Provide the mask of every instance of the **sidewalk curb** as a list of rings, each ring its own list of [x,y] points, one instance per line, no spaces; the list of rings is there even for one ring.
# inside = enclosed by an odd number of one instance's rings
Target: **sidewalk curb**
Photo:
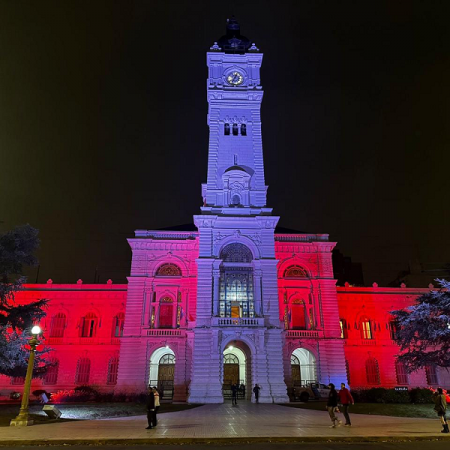
[[[429,436],[370,436],[366,437],[356,436],[335,436],[331,437],[321,436],[291,437],[247,437],[225,438],[144,438],[119,439],[115,438],[111,439],[79,439],[65,440],[61,439],[47,440],[44,439],[40,440],[35,439],[31,440],[2,440],[0,443],[0,448],[6,446],[41,445],[62,445],[66,446],[87,445],[173,445],[200,444],[213,444],[266,443],[306,443],[321,442],[325,443],[340,442],[365,443],[374,442],[391,442],[446,441],[450,442],[450,436],[431,435]]]

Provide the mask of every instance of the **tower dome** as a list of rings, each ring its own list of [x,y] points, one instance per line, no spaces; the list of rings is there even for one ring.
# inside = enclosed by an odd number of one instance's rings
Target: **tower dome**
[[[222,36],[217,42],[218,46],[226,53],[240,53],[242,54],[249,50],[251,43],[249,39],[244,36],[240,35],[240,26],[238,22],[234,16],[227,20],[226,31],[226,35]]]

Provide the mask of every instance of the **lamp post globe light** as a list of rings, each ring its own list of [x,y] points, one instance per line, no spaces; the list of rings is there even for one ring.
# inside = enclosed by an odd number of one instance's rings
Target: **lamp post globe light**
[[[32,378],[36,348],[39,343],[38,337],[42,331],[39,326],[36,325],[31,329],[32,337],[29,342],[30,347],[30,353],[22,398],[21,407],[18,416],[10,421],[10,426],[26,426],[33,425],[33,420],[29,418],[29,413],[28,409],[30,390]]]

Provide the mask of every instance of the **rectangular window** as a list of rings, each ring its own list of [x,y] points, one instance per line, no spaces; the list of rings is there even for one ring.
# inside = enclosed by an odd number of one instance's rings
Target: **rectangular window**
[[[372,339],[372,334],[371,325],[369,320],[365,320],[361,322],[361,335],[362,339]]]
[[[396,363],[396,369],[397,383],[400,385],[407,385],[408,383],[408,374],[406,370],[406,368],[404,364],[398,361]]]
[[[426,366],[425,369],[426,376],[428,385],[436,385],[438,384],[438,380],[436,368],[435,366]]]

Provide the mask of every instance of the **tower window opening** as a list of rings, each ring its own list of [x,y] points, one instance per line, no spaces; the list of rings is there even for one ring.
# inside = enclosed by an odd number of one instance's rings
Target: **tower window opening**
[[[230,125],[227,123],[225,123],[224,126],[224,135],[230,135]]]
[[[238,136],[238,126],[237,124],[233,124],[233,134],[234,136]]]
[[[240,196],[238,194],[234,194],[236,195],[233,195],[232,200],[232,205],[238,206],[239,204],[240,206]]]
[[[243,136],[247,136],[247,133],[246,124],[242,124],[241,127],[241,135]]]

